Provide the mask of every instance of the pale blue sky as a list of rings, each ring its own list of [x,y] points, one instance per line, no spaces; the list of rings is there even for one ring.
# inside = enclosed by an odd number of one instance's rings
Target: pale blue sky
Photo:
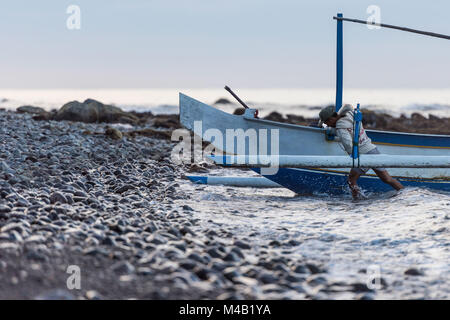
[[[225,83],[237,88],[330,88],[335,86],[336,23],[331,17],[341,11],[347,17],[367,19],[367,6],[374,4],[381,8],[381,22],[442,33],[450,35],[450,0],[367,1],[363,0],[272,1],[258,0],[187,0],[183,1],[137,0],[120,1],[116,0],[46,0],[34,1],[17,0],[0,2],[0,88],[221,88]],[[369,30],[363,24],[344,23],[344,86],[350,88],[396,87],[411,88],[450,88],[450,41],[406,33],[389,29]],[[66,27],[66,9],[71,3],[81,7],[81,30],[69,31]]]

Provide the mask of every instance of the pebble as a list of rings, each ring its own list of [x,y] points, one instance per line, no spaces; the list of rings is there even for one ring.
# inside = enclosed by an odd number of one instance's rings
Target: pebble
[[[407,269],[404,273],[405,275],[416,276],[422,276],[425,274],[422,271],[416,268],[411,268]]]
[[[223,274],[225,278],[231,281],[237,280],[241,275],[236,269],[235,267],[229,267],[223,270]]]
[[[234,252],[232,251],[228,253],[223,259],[224,261],[235,262],[239,261],[240,259],[240,257]]]
[[[242,249],[247,250],[251,249],[251,246],[247,243],[244,242],[240,240],[236,240],[234,243],[234,246],[238,247]]]
[[[86,298],[89,300],[101,300],[102,298],[102,297],[97,291],[93,290],[90,290],[86,292]]]
[[[0,205],[0,213],[7,213],[11,211],[11,208],[5,205]]]
[[[53,192],[50,196],[50,202],[53,204],[57,202],[59,202],[63,204],[67,203],[67,199],[66,198],[62,193],[58,192]]]
[[[112,270],[118,274],[127,275],[131,274],[135,272],[135,268],[132,264],[127,261],[122,261],[118,262],[112,266],[111,267]]]
[[[259,275],[259,280],[265,284],[271,284],[276,283],[280,280],[272,274],[270,273],[265,272]]]

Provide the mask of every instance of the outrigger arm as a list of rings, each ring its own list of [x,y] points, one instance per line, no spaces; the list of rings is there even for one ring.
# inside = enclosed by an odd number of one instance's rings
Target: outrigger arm
[[[408,32],[434,37],[450,40],[450,36],[442,34],[403,27],[393,25],[378,23],[372,23],[367,21],[356,19],[344,18],[342,13],[338,13],[333,19],[337,20],[337,49],[336,72],[336,100],[335,105],[336,113],[342,107],[343,87],[343,21],[351,22],[370,25],[393,29]]]

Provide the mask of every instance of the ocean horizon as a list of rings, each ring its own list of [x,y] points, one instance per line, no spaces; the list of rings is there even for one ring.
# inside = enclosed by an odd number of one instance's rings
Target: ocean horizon
[[[150,111],[156,114],[169,113],[178,113],[178,93],[181,92],[207,104],[213,105],[218,99],[225,98],[232,104],[215,104],[215,107],[227,112],[233,112],[239,105],[230,94],[221,88],[190,89],[186,88],[168,88],[160,89],[150,88],[148,89],[0,89],[0,107],[9,110],[15,110],[18,106],[29,105],[39,106],[47,110],[58,109],[67,102],[75,100],[82,101],[89,98],[97,100],[107,104],[113,104],[127,111]],[[425,116],[431,114],[442,117],[450,117],[450,88],[435,88],[419,89],[415,88],[369,89],[354,89],[350,88],[344,90],[344,103],[356,104],[360,103],[361,107],[398,116],[402,114],[408,116],[415,112],[421,113]],[[335,103],[335,88],[255,88],[249,89],[231,88],[251,107],[259,109],[262,116],[274,111],[284,114],[295,114],[310,117],[316,117],[319,107]]]

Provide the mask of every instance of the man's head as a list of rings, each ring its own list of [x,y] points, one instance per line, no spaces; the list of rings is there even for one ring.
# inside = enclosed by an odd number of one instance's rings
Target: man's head
[[[319,124],[320,128],[321,127],[323,123],[330,127],[335,127],[336,123],[339,118],[338,114],[335,111],[335,107],[330,105],[322,109],[319,114],[320,119]]]

